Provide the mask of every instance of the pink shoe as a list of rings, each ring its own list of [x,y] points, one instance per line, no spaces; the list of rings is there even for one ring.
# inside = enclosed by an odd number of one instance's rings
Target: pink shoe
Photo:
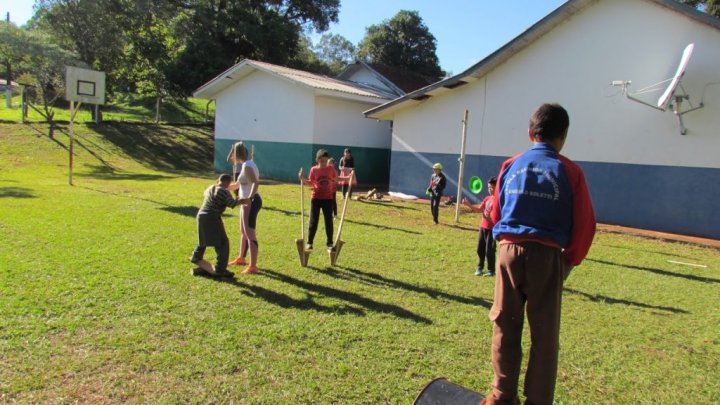
[[[238,266],[247,265],[247,262],[246,262],[244,257],[238,256],[237,258],[227,264],[229,265],[233,265]]]

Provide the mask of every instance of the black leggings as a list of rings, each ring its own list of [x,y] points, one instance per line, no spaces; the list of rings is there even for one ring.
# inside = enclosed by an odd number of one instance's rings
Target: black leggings
[[[438,220],[440,201],[443,195],[432,195],[430,201],[430,207],[433,218],[434,223],[438,224]]]
[[[325,224],[325,228],[327,240],[326,242],[327,246],[331,246],[333,243],[333,230],[332,207],[333,199],[311,199],[311,208],[309,222],[309,230],[308,243],[312,244],[317,231],[320,212],[322,209]]]
[[[343,184],[342,186],[342,190],[343,198],[351,198],[352,196],[352,190],[349,185],[350,184]]]
[[[487,259],[488,268],[488,272],[495,273],[496,244],[493,238],[492,229],[480,228],[477,248],[478,262],[478,267],[483,269],[485,259]]]

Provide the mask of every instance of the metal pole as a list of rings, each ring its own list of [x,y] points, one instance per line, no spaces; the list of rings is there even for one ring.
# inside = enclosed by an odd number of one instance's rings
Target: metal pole
[[[456,200],[455,219],[455,223],[459,223],[459,218],[460,204],[462,197],[463,181],[464,173],[465,153],[467,133],[467,126],[469,110],[468,112],[467,108],[464,112],[462,129],[462,136],[460,156],[458,160],[459,162],[459,170],[457,192]]]

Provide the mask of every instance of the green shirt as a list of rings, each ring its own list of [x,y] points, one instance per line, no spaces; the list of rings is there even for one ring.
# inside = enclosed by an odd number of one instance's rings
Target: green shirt
[[[204,195],[204,200],[198,214],[222,214],[226,207],[233,208],[239,204],[238,200],[234,198],[228,190],[218,185],[212,185],[205,190]]]

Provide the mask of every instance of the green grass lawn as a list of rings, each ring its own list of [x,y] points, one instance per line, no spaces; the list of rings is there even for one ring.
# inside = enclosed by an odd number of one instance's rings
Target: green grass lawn
[[[317,249],[306,268],[300,267],[294,241],[300,234],[298,185],[261,185],[265,205],[259,216],[260,274],[223,281],[190,276],[188,258],[196,240],[195,215],[204,188],[213,181],[211,131],[204,128],[116,124],[78,125],[74,185],[67,185],[67,136],[59,131],[55,140],[46,138],[47,128],[38,125],[0,124],[0,402],[41,403],[132,402],[136,403],[409,404],[428,381],[438,376],[485,393],[493,376],[490,363],[491,324],[487,317],[493,294],[493,279],[474,277],[477,215],[463,214],[460,226],[451,226],[452,210],[442,209],[440,226],[432,226],[428,206],[409,203],[350,203],[343,233],[345,244],[336,267],[330,267],[327,254]],[[587,260],[568,278],[564,297],[560,360],[556,404],[647,404],[664,403],[715,404],[720,402],[720,252],[716,249],[599,232]],[[238,246],[236,209],[224,216],[234,252]],[[699,264],[706,268],[674,264],[667,260]]]
[[[143,97],[131,94],[117,94],[107,98],[105,105],[101,107],[103,120],[121,122],[150,123],[155,122],[155,99],[151,97]],[[208,104],[208,100],[191,98],[185,99],[169,100],[161,106],[161,122],[180,124],[200,124],[205,123],[206,109],[210,117],[209,119],[212,123],[215,110],[215,103]],[[0,98],[0,121],[13,122],[21,122],[21,97],[17,94],[12,101],[12,107],[7,107],[3,92]],[[69,109],[69,102],[60,100],[54,109],[56,121],[69,121],[70,114]],[[91,111],[95,106],[88,104],[82,104],[76,115],[75,122],[93,122]],[[29,107],[27,121],[34,123],[46,122],[46,118],[39,112]],[[44,111],[41,102],[33,105],[39,110]]]

